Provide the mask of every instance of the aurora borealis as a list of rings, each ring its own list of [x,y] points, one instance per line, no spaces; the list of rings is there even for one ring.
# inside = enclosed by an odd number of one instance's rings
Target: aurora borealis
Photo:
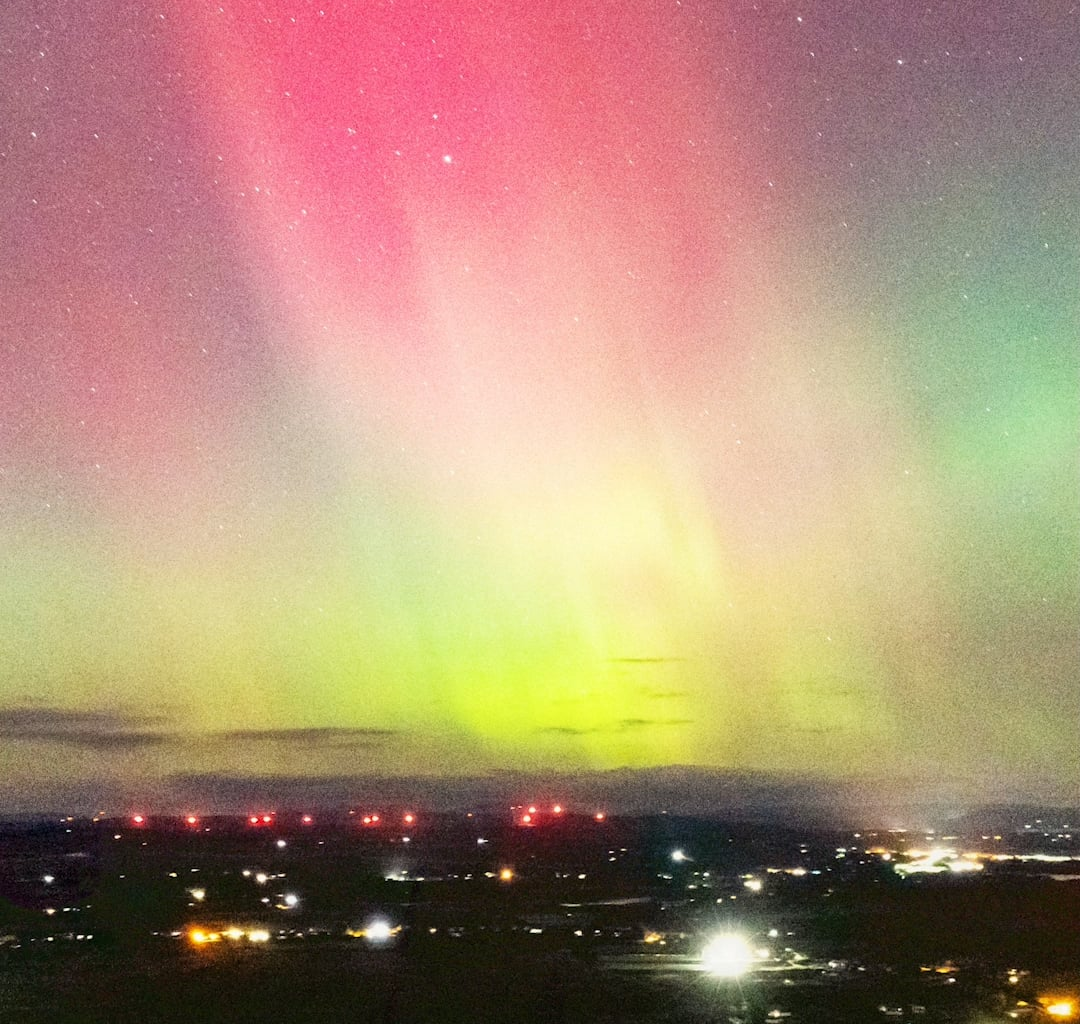
[[[177,5],[16,0],[4,5],[0,139],[0,361],[0,769],[5,791],[52,799],[74,781],[164,793],[175,776],[536,773],[677,765],[843,780],[945,780],[965,796],[1079,799],[1078,286],[1080,282],[1080,10],[1068,3],[932,5],[833,2],[392,0],[191,0]]]

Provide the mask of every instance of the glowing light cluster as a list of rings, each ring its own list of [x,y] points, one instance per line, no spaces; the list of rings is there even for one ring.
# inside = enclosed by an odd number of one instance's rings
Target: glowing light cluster
[[[1077,1015],[1077,1005],[1073,1000],[1059,999],[1054,999],[1047,1002],[1044,1006],[1045,1012],[1054,1019],[1064,1021],[1074,1019]]]
[[[212,929],[201,927],[192,927],[186,932],[189,943],[197,947],[208,946],[226,941],[231,942],[239,942],[245,939],[249,942],[258,944],[268,942],[271,936],[267,929],[259,927],[245,928],[235,925],[224,928]]]
[[[350,929],[346,932],[350,937],[363,939],[370,943],[377,945],[383,945],[402,932],[402,925],[391,925],[389,921],[379,918],[368,922],[364,927],[357,929]]]

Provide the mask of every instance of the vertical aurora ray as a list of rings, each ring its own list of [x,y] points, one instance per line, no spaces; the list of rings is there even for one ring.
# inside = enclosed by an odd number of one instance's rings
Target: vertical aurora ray
[[[257,224],[292,336],[330,404],[349,412],[339,424],[340,444],[368,446],[372,432],[400,440],[399,469],[424,481],[412,519],[388,543],[424,551],[407,569],[406,598],[383,605],[395,665],[409,665],[450,720],[488,739],[496,759],[556,738],[598,764],[627,722],[649,720],[648,700],[610,680],[610,660],[626,652],[680,650],[700,608],[709,608],[719,566],[704,496],[675,496],[672,475],[688,472],[663,417],[667,394],[678,388],[684,355],[670,344],[674,333],[701,333],[729,260],[714,238],[722,219],[752,220],[736,203],[706,199],[705,180],[743,173],[735,156],[718,149],[709,120],[672,96],[700,94],[707,76],[680,44],[679,29],[650,13],[618,14],[607,4],[552,21],[450,4],[434,13],[418,8],[291,13],[269,10],[264,21],[208,13],[203,46],[215,59],[230,110],[253,112],[249,123],[225,125],[236,187],[268,196]],[[678,759],[686,731],[674,726],[636,744],[637,758],[660,762]],[[344,545],[356,558],[358,591],[370,587],[370,558],[402,558],[359,533]],[[676,82],[658,98],[649,84],[673,74]],[[401,46],[418,55],[410,65],[399,60]]]

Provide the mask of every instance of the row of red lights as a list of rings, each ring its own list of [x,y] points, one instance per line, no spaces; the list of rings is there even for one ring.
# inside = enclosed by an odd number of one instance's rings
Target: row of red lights
[[[258,815],[250,815],[247,819],[248,824],[255,827],[271,826],[275,821],[275,814],[269,813]],[[362,821],[364,825],[377,825],[382,822],[382,818],[378,813],[363,816]],[[141,826],[147,824],[148,816],[138,813],[131,816],[132,825]],[[196,827],[201,823],[197,815],[187,815],[181,820],[190,827]],[[418,817],[412,812],[406,812],[402,817],[403,825],[412,825],[416,823]],[[311,825],[315,822],[311,814],[303,814],[300,820],[303,825]]]
[[[538,823],[540,812],[536,805],[530,805],[519,817],[520,824],[528,826]],[[250,815],[247,820],[249,825],[257,828],[272,825],[275,820],[275,814],[263,814],[261,815]],[[377,826],[382,823],[382,817],[377,813],[363,815],[361,819],[363,825],[368,827]],[[415,813],[407,812],[402,815],[402,823],[407,826],[415,824],[417,820]],[[197,827],[201,820],[195,815],[186,815],[183,819],[184,823],[191,827]],[[135,826],[144,826],[147,822],[147,817],[142,814],[136,814],[130,819]],[[561,804],[554,804],[551,809],[551,814],[557,817],[565,813]],[[315,823],[311,814],[304,814],[300,819],[302,824],[309,825]],[[601,822],[607,819],[604,811],[597,811],[593,816],[596,821]]]
[[[536,805],[529,805],[520,816],[519,821],[521,825],[530,826],[537,824],[539,820],[540,811]],[[551,808],[551,815],[555,817],[563,816],[565,810],[561,804],[554,804]],[[597,811],[592,817],[598,822],[603,822],[606,818],[606,813],[602,811]]]

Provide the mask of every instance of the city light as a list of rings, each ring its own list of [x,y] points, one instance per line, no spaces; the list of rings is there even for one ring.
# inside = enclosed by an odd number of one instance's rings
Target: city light
[[[508,867],[503,867],[499,873],[499,879],[503,882],[510,882],[515,878],[513,870]]]
[[[724,934],[714,938],[702,950],[701,961],[705,970],[718,977],[735,978],[747,972],[754,961],[754,952],[745,939],[736,934]]]
[[[384,919],[377,919],[370,922],[362,929],[350,929],[346,932],[350,937],[363,938],[370,943],[382,944],[387,942],[402,931],[401,925],[392,926]]]
[[[238,942],[246,938],[250,943],[268,942],[271,936],[268,930],[259,928],[246,931],[237,925],[233,925],[219,931],[212,931],[196,927],[190,929],[187,933],[187,937],[190,943],[196,946],[203,946],[221,942],[224,938],[234,942]]]
[[[371,941],[380,942],[388,940],[392,934],[392,928],[386,921],[377,921],[370,924],[366,930],[366,937]]]
[[[1076,1004],[1069,1000],[1060,1000],[1049,1003],[1044,1007],[1047,1014],[1058,1020],[1066,1020],[1071,1019],[1076,1016]]]

